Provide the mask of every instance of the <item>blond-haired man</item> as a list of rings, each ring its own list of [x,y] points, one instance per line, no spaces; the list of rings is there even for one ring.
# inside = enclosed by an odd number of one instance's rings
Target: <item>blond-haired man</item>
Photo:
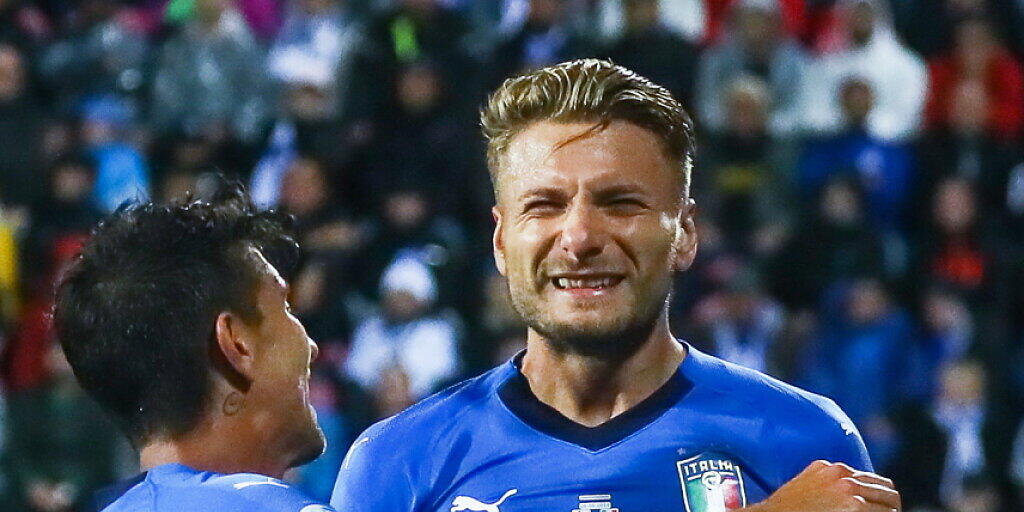
[[[528,348],[503,366],[456,386],[370,428],[355,442],[342,467],[331,504],[342,511],[447,512],[721,511],[745,508],[761,512],[884,511],[900,509],[899,496],[889,480],[874,474],[857,430],[831,401],[701,353],[671,335],[666,314],[673,274],[688,269],[698,249],[688,185],[694,150],[693,125],[679,103],[663,88],[607,61],[580,60],[549,67],[504,82],[481,115],[488,146],[488,162],[496,193],[494,253],[499,271],[507,277],[513,302],[528,327]]]

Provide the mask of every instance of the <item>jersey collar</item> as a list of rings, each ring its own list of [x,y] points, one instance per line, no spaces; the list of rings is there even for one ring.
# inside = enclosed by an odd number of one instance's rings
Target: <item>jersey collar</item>
[[[607,448],[628,437],[656,420],[681,400],[692,387],[692,383],[685,377],[681,369],[677,369],[669,380],[648,397],[627,411],[593,428],[574,422],[535,397],[529,386],[529,382],[520,370],[521,361],[526,351],[522,351],[508,363],[512,367],[507,379],[498,390],[498,397],[512,413],[529,426],[549,436],[595,452]]]

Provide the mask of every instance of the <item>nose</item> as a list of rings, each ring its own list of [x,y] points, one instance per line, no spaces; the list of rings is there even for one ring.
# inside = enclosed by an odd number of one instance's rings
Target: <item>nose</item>
[[[563,218],[564,219],[558,243],[560,249],[575,263],[584,263],[587,259],[602,253],[602,244],[598,226],[595,224],[590,205],[578,203],[571,207]]]

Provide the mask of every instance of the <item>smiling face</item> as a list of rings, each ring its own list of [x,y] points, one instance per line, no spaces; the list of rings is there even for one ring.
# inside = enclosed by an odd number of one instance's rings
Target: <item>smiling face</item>
[[[494,250],[499,271],[508,278],[513,305],[528,325],[557,349],[585,354],[617,353],[631,348],[623,345],[644,340],[666,308],[674,271],[687,268],[695,255],[696,241],[692,218],[692,202],[682,197],[682,175],[675,163],[671,162],[654,133],[626,121],[612,121],[602,129],[590,123],[557,123],[544,121],[533,124],[514,137],[504,156],[498,178]]]
[[[317,423],[316,414],[309,400],[310,366],[318,354],[318,347],[308,336],[302,324],[292,315],[288,300],[288,286],[275,269],[257,252],[257,265],[263,268],[256,292],[261,321],[252,330],[258,341],[259,350],[255,366],[252,387],[247,397],[260,412],[255,416],[256,427],[266,433],[266,445],[290,459],[290,466],[297,466],[314,459],[322,453],[325,447],[325,438]]]

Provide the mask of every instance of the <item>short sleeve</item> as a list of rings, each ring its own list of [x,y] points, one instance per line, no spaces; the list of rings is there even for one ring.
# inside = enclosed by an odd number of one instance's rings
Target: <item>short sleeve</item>
[[[377,424],[366,431],[353,443],[342,464],[331,500],[331,505],[339,512],[412,512],[416,502],[410,475],[404,460],[395,453],[394,447],[381,434],[381,424]]]

